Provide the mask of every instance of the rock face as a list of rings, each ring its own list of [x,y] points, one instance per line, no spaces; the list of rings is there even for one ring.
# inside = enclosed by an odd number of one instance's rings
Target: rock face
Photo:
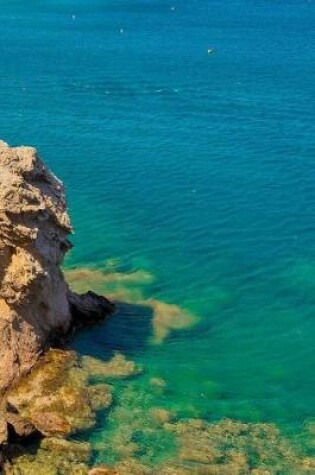
[[[38,156],[36,150],[30,147],[12,148],[0,141],[0,399],[4,392],[32,368],[42,352],[61,336],[68,332],[72,324],[80,326],[80,322],[72,320],[84,319],[90,313],[90,320],[97,320],[113,311],[113,307],[105,298],[92,294],[81,296],[71,294],[60,269],[65,254],[71,246],[67,238],[71,230],[71,224],[67,213],[63,185],[47,168]],[[0,434],[5,434],[5,429],[0,425]]]
[[[0,391],[4,389],[32,367],[43,349],[56,332],[64,332],[68,330],[71,318],[68,300],[68,288],[59,267],[63,260],[64,254],[70,247],[67,237],[71,230],[70,221],[66,209],[63,187],[61,183],[46,167],[38,157],[35,149],[28,147],[11,148],[2,142],[0,146]]]

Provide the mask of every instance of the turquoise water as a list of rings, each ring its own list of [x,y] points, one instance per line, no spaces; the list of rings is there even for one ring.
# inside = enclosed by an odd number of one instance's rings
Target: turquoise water
[[[145,271],[154,277],[128,285],[129,292],[175,304],[195,315],[196,323],[188,329],[170,332],[161,344],[152,344],[152,316],[136,305],[104,326],[78,336],[76,347],[83,353],[105,358],[118,349],[145,367],[144,377],[120,384],[126,407],[154,404],[170,408],[183,417],[200,417],[214,421],[226,416],[247,421],[274,421],[286,430],[297,431],[315,414],[314,338],[315,334],[315,241],[314,130],[315,4],[311,1],[234,0],[229,2],[132,0],[46,1],[2,0],[0,14],[1,42],[0,98],[1,102],[1,138],[12,144],[34,144],[56,173],[66,182],[74,229],[74,248],[65,265],[103,268],[110,258],[116,273]],[[163,378],[167,383],[167,395],[149,395],[149,378]],[[91,440],[99,440],[116,420],[101,420]],[[158,443],[149,439],[147,446]]]

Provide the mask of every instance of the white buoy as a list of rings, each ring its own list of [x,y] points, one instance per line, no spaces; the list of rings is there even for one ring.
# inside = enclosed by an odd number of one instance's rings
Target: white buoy
[[[120,30],[121,35],[122,34],[124,33],[124,29],[122,27]]]

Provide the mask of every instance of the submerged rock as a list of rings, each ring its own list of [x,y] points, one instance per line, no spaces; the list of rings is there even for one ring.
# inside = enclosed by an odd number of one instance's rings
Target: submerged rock
[[[305,459],[298,449],[280,434],[279,430],[274,424],[254,423],[244,423],[225,419],[217,423],[212,424],[202,420],[192,419],[172,424],[165,424],[165,429],[174,432],[179,441],[179,450],[177,464],[179,468],[190,469],[190,473],[203,474],[234,475],[253,475],[300,474],[313,473],[307,472]],[[179,469],[176,473],[187,473]],[[169,473],[162,470],[161,473]]]
[[[110,379],[122,379],[138,375],[142,373],[142,368],[135,363],[135,362],[131,360],[127,360],[125,356],[118,352],[108,361],[103,361],[90,356],[82,356],[82,366],[85,371],[89,374]]]
[[[11,446],[7,452],[7,459],[3,467],[3,475],[88,475],[89,470],[88,461],[91,455],[91,449],[89,444],[62,440],[63,439],[49,438],[43,440],[38,447],[32,449],[26,450],[20,445]]]
[[[89,386],[88,375],[80,366],[80,361],[74,352],[59,350],[50,350],[40,361],[29,375],[25,376],[16,387],[9,391],[7,396],[8,406],[8,422],[11,423],[16,433],[24,435],[18,430],[21,426],[21,421],[32,426],[36,430],[46,436],[68,436],[76,432],[91,428],[95,423],[95,410],[109,406],[112,400],[109,385]],[[20,418],[18,428],[11,418],[12,412]]]
[[[59,454],[66,456],[67,460],[77,462],[89,462],[92,452],[92,448],[90,444],[86,442],[81,442],[71,441],[59,438],[53,437],[43,439],[40,445],[41,449],[45,450],[48,452]]]
[[[124,313],[126,307],[126,303],[147,309],[147,317],[152,327],[152,335],[151,342],[155,344],[161,343],[174,331],[183,330],[191,327],[197,323],[197,317],[193,314],[180,306],[152,298],[148,299],[144,297],[143,289],[154,281],[154,277],[149,273],[145,271],[135,270],[132,272],[120,272],[105,268],[105,270],[89,268],[77,268],[67,271],[66,275],[71,287],[75,290],[80,292],[85,291],[90,287],[100,292],[105,292],[112,300],[116,302],[118,313]]]
[[[151,299],[146,302],[153,310],[153,328],[154,332],[153,343],[162,343],[172,330],[180,330],[191,327],[196,321],[196,317],[187,311],[177,305],[168,303],[155,299]]]
[[[85,326],[89,324],[94,324],[104,319],[104,316],[112,314],[115,310],[115,306],[108,299],[103,296],[100,296],[89,290],[86,294],[80,295],[76,294],[72,292],[69,292],[68,297],[70,308],[71,314],[73,318],[73,322],[76,327]]]
[[[111,406],[113,399],[111,391],[111,386],[104,384],[96,384],[98,385],[89,386],[88,389],[89,401],[92,408],[95,411],[106,408]]]

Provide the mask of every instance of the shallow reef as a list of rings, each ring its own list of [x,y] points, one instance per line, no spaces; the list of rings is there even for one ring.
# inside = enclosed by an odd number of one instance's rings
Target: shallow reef
[[[88,380],[90,376],[82,367],[81,363],[74,351],[56,350],[49,350],[34,368],[32,372],[24,377],[7,395],[7,403],[6,418],[13,431],[19,436],[30,435],[36,431],[45,436],[68,436],[81,430],[85,430],[92,427],[95,423],[95,411],[101,407],[108,407],[111,403],[111,387],[106,385],[90,385]],[[23,427],[27,430],[27,434],[23,433]]]
[[[137,456],[136,448],[127,448],[118,462],[111,466],[98,463],[91,469],[91,458],[92,450],[90,444],[67,441],[57,438],[50,438],[44,439],[33,453],[26,453],[19,446],[11,447],[11,463],[5,466],[4,474],[23,475],[103,475],[107,474],[128,475],[274,475],[310,475],[315,473],[315,459],[303,456],[297,449],[281,436],[277,428],[271,424],[246,424],[229,420],[223,420],[215,425],[196,419],[164,424],[164,430],[175,435],[178,444],[178,448],[174,456],[160,464],[152,466],[144,464]]]
[[[187,412],[196,413],[196,417],[183,418],[183,410],[171,401],[172,387],[171,381],[147,370],[123,351],[109,351],[107,360],[69,350],[50,350],[30,373],[8,395],[6,412],[12,439],[4,454],[3,475],[10,475],[308,475],[315,474],[315,458],[311,456],[315,429],[312,421],[305,425],[302,445],[298,437],[284,436],[276,425],[269,423],[249,423],[226,419],[215,421],[201,419],[194,408]],[[67,278],[75,291],[83,292],[90,288],[114,298],[118,311],[114,318],[131,318],[141,309],[152,330],[146,336],[151,344],[163,343],[172,332],[188,328],[198,321],[193,314],[177,305],[146,297],[145,288],[155,280],[147,272],[135,272],[124,275],[116,270],[86,269],[75,269],[67,272]],[[27,440],[21,446],[21,436]],[[305,438],[311,443],[305,445]]]
[[[225,419],[218,422],[211,422],[200,419],[183,419],[174,412],[163,407],[154,406],[155,394],[164,392],[167,398],[167,382],[157,377],[150,379],[150,384],[141,391],[135,382],[144,377],[143,369],[120,353],[115,354],[108,362],[89,357],[79,357],[74,351],[50,350],[29,375],[8,395],[8,417],[13,416],[9,423],[15,436],[5,452],[3,475],[195,475],[303,475],[315,473],[315,459],[304,453],[297,442],[284,437],[273,423],[246,423]],[[90,436],[97,421],[98,415],[106,419],[107,430],[94,438]],[[114,380],[126,382],[116,390],[109,384]],[[315,430],[311,420],[305,429],[312,436]],[[20,436],[25,435],[26,430],[28,437],[22,446]],[[97,384],[90,384],[94,377],[101,381]]]

